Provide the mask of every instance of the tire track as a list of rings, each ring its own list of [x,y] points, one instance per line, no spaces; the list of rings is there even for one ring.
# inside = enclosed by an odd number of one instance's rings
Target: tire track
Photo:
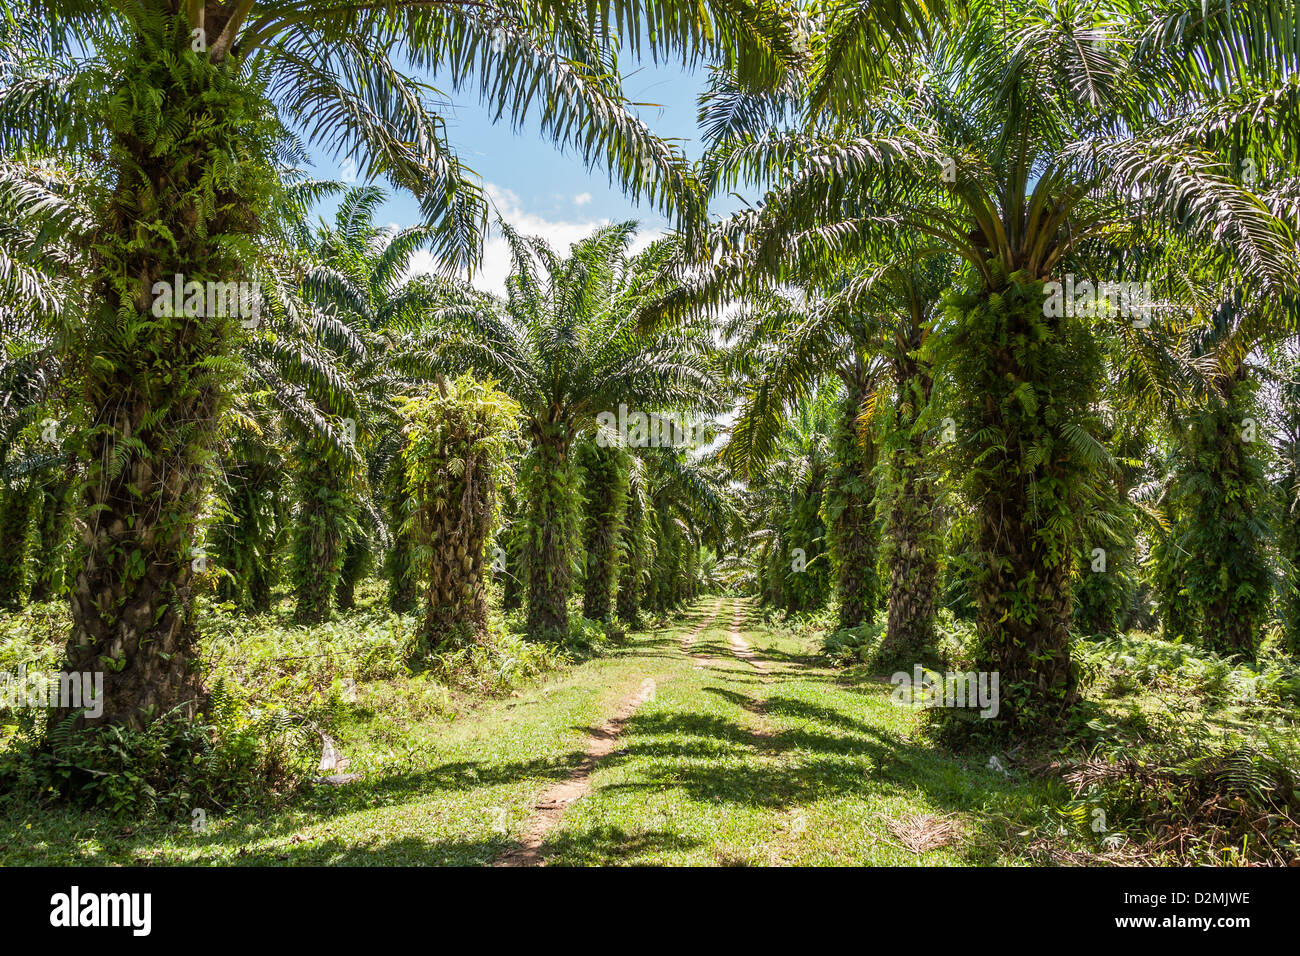
[[[681,645],[683,651],[694,663],[695,669],[701,669],[708,666],[713,666],[718,662],[713,658],[695,653],[691,650],[696,637],[711,625],[715,619],[723,601],[719,600],[711,610],[707,619],[688,634],[683,637]]]
[[[737,601],[729,636],[729,645],[734,656],[748,663],[759,673],[765,675],[769,673],[767,665],[759,659],[741,635],[740,626],[743,609],[743,605]]]
[[[584,758],[567,779],[545,791],[535,805],[534,813],[528,818],[517,845],[499,854],[490,865],[498,867],[523,867],[544,865],[542,847],[548,835],[556,828],[566,808],[590,791],[590,778],[602,759],[615,750],[624,725],[645,702],[653,698],[657,686],[654,679],[647,678],[636,693],[629,695],[621,700],[614,715],[589,737]],[[687,652],[697,636],[712,623],[721,604],[719,600],[708,617],[683,639],[682,646]]]
[[[749,664],[759,676],[759,686],[766,686],[770,679],[770,673],[766,663],[759,659],[741,635],[741,623],[744,605],[737,600],[728,639],[733,656]],[[756,742],[764,742],[775,736],[766,719],[766,702],[762,697],[754,696],[744,705],[744,709],[756,719],[757,723],[749,732]]]

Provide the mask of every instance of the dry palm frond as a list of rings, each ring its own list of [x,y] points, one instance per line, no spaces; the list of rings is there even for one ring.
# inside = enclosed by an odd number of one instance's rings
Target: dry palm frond
[[[889,830],[904,847],[916,854],[920,854],[952,844],[964,836],[964,829],[954,815],[937,815],[917,813],[912,813],[899,818],[887,819],[886,824]]]

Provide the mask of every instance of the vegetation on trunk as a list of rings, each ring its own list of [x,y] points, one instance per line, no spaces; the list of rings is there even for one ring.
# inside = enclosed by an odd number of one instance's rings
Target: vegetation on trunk
[[[1170,550],[1183,557],[1171,571],[1170,587],[1185,592],[1191,614],[1207,647],[1221,654],[1254,658],[1270,601],[1272,578],[1265,551],[1273,533],[1269,523],[1270,493],[1260,459],[1255,452],[1261,415],[1253,406],[1253,386],[1239,379],[1208,397],[1205,406],[1189,415],[1175,453],[1173,499],[1179,518],[1171,533]]]
[[[1012,724],[1027,729],[1054,726],[1077,698],[1077,674],[1071,662],[1072,582],[1081,534],[1079,522],[1094,498],[1091,479],[1108,457],[1095,436],[1097,425],[1091,409],[1099,388],[1101,354],[1084,324],[1065,317],[1044,316],[1044,283],[1018,274],[1000,288],[952,295],[946,304],[955,327],[946,364],[957,394],[967,397],[954,416],[957,431],[950,460],[974,509],[973,552],[968,558],[981,642],[980,667],[1000,674],[1002,710]]]
[[[890,571],[886,629],[878,653],[878,666],[891,671],[893,663],[908,668],[917,663],[932,667],[940,663],[935,645],[934,618],[942,545],[936,467],[932,459],[936,442],[944,440],[944,421],[935,421],[931,401],[933,377],[928,357],[917,354],[924,344],[919,333],[895,359],[895,403],[889,420],[884,423],[888,448],[881,480],[881,502],[888,528],[881,563]]]
[[[27,482],[13,482],[0,489],[0,608],[16,608],[26,604],[28,597],[27,557],[32,515],[39,489],[33,487]]]
[[[303,445],[297,458],[294,485],[297,504],[289,564],[289,571],[294,597],[294,621],[301,624],[320,623],[329,620],[346,553],[347,542],[357,530],[355,501],[351,493],[352,485],[350,464],[337,458],[332,448],[312,440]]]
[[[576,463],[569,453],[574,438],[563,425],[547,423],[541,426],[541,435],[535,436],[532,451],[521,464],[520,485],[529,508],[524,517],[524,560],[528,584],[526,626],[531,637],[542,640],[563,640],[569,629],[568,600],[579,541],[579,511],[580,477]]]
[[[579,459],[582,471],[585,503],[583,519],[586,562],[583,601],[583,616],[587,619],[606,622],[612,619],[616,590],[625,557],[623,541],[628,500],[629,466],[626,455],[617,444],[602,445],[592,441],[581,444]]]
[[[880,588],[877,559],[880,543],[879,526],[876,515],[874,471],[877,453],[873,434],[858,425],[865,396],[850,393],[844,397],[833,437],[832,462],[826,505],[829,542],[835,561],[839,628],[852,628],[871,621],[879,604]]]
[[[412,501],[410,524],[417,545],[415,555],[424,594],[424,616],[419,640],[426,649],[481,639],[487,630],[485,551],[499,516],[498,485],[507,478],[507,464],[518,435],[519,405],[488,383],[465,375],[440,383],[428,396],[407,402],[402,411],[408,420],[406,446],[403,452],[407,489]]]

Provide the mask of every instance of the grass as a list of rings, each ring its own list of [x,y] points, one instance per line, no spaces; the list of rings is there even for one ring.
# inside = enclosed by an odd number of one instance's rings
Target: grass
[[[0,820],[0,853],[9,864],[286,864],[410,865],[483,863],[510,843],[509,833],[530,811],[535,792],[579,763],[588,725],[642,679],[634,654],[617,650],[606,657],[579,665],[517,697],[482,701],[451,716],[436,704],[420,715],[420,695],[406,693],[420,678],[361,683],[357,701],[336,731],[340,747],[366,779],[341,788],[314,786],[308,796],[268,817],[260,813],[213,814],[197,833],[191,820],[124,824],[70,808],[12,811]]]
[[[927,736],[923,713],[893,702],[889,684],[859,668],[837,671],[821,653],[813,630],[768,623],[747,600],[705,598],[677,616],[672,626],[633,633],[595,657],[559,669],[533,671],[516,690],[500,683],[489,697],[440,676],[388,667],[370,653],[374,645],[401,646],[388,629],[352,645],[353,661],[315,675],[321,688],[352,680],[355,691],[346,700],[332,697],[332,734],[363,780],[339,788],[315,784],[274,810],[211,812],[201,828],[191,819],[128,821],[57,804],[10,803],[0,817],[0,859],[9,864],[326,865],[484,864],[516,843],[543,793],[582,762],[588,736],[652,678],[655,692],[625,724],[616,749],[592,771],[589,792],[566,810],[542,847],[548,865],[1020,865],[1048,862],[1127,862],[1133,857],[1119,845],[1105,849],[1077,812],[1079,800],[1058,774],[1028,771],[1035,762],[998,754],[1005,770],[989,769],[989,754],[949,752]],[[764,670],[733,656],[727,636],[738,607],[742,632]],[[682,637],[707,622],[718,608],[686,654]],[[269,643],[254,654],[264,662],[272,656]],[[300,651],[306,638],[299,634],[288,643]],[[348,620],[333,626],[346,636]]]
[[[741,624],[754,651],[769,669],[765,675],[731,655],[727,642],[732,602],[726,601],[713,626],[701,634],[692,650],[715,662],[702,668],[683,658],[671,661],[654,697],[624,726],[623,747],[594,774],[592,793],[568,812],[553,839],[552,864],[796,864],[800,865],[1001,864],[1016,862],[1016,854],[1002,845],[1015,820],[1028,817],[1050,795],[1042,785],[989,772],[975,762],[936,751],[922,736],[919,713],[892,703],[887,686],[874,681],[841,684],[841,675],[810,654],[811,642],[761,625],[751,610]],[[889,824],[913,816],[936,817],[950,813],[959,818],[964,836],[950,845],[919,855],[905,848]]]

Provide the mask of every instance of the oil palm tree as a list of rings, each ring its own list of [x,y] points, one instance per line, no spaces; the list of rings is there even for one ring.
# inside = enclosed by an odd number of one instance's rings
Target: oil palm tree
[[[716,5],[669,2],[537,6],[520,0],[433,5],[390,0],[360,6],[324,0],[17,0],[17,19],[43,27],[23,39],[21,62],[0,91],[0,146],[7,155],[62,154],[97,171],[84,238],[92,309],[68,324],[66,367],[88,412],[86,509],[94,517],[88,553],[74,588],[70,666],[101,659],[114,661],[103,721],[139,726],[180,705],[191,713],[202,696],[194,668],[190,557],[215,435],[228,396],[239,324],[227,315],[153,314],[161,282],[261,281],[254,240],[264,229],[268,201],[277,190],[276,164],[303,158],[298,133],[335,155],[353,155],[365,176],[382,176],[414,193],[435,233],[434,254],[448,268],[475,261],[487,204],[448,142],[444,121],[430,106],[430,87],[395,68],[389,50],[417,69],[443,68],[457,87],[478,86],[489,109],[520,124],[537,109],[545,136],[611,168],[620,184],[668,209],[688,213],[694,196],[685,162],[633,116],[617,86],[615,21],[654,55],[704,56],[734,65],[761,85],[790,50],[789,29],[773,9],[740,1]]]
[[[1239,175],[1243,148],[1256,160],[1291,136],[1255,130],[1247,102],[1289,132],[1295,127],[1290,86],[1298,49],[1283,26],[1294,21],[1294,3],[1284,0],[1273,13],[1179,4],[1109,16],[1085,3],[971,4],[961,30],[944,36],[919,57],[912,72],[861,102],[825,100],[797,127],[764,135],[731,136],[710,176],[718,190],[744,181],[774,183],[761,208],[736,218],[729,237],[738,269],[817,260],[913,235],[965,264],[964,287],[945,302],[954,334],[944,338],[948,372],[967,393],[985,397],[958,408],[956,452],[967,463],[964,495],[978,510],[972,570],[987,665],[1002,672],[1005,719],[1033,730],[1053,726],[1076,694],[1069,652],[1070,589],[1079,517],[1089,512],[1096,470],[1108,464],[1090,408],[1097,396],[1100,357],[1085,321],[1048,313],[1044,286],[1099,248],[1186,236],[1231,253],[1236,270],[1267,294],[1286,285],[1295,250],[1284,224]],[[1237,82],[1248,59],[1249,85]]]
[[[599,423],[664,409],[710,413],[719,409],[706,326],[644,334],[639,331],[641,305],[661,295],[663,283],[670,280],[674,239],[661,240],[634,258],[627,255],[636,223],[628,222],[602,228],[560,257],[540,239],[525,239],[503,224],[513,260],[506,298],[462,289],[457,300],[434,310],[406,346],[410,359],[433,375],[468,368],[493,381],[522,406],[527,453],[520,466],[522,510],[526,523],[525,560],[528,589],[528,631],[536,637],[565,635],[568,625],[567,601],[577,553],[578,516],[575,505],[582,498],[574,446],[584,436],[596,438]],[[604,570],[590,572],[608,580]]]
[[[389,362],[391,337],[437,301],[431,283],[409,276],[413,255],[435,239],[436,230],[425,224],[392,231],[374,225],[374,212],[387,196],[375,186],[345,190],[332,224],[322,224],[309,239],[303,252],[312,261],[303,278],[304,294],[343,323],[364,346],[348,373],[361,404],[350,428],[354,446],[363,452],[364,468],[350,469],[347,460],[318,460],[317,449],[303,447],[299,534],[311,539],[299,549],[302,560],[295,563],[300,620],[320,620],[329,615],[330,595],[336,595],[341,611],[352,607],[355,584],[372,564],[373,553],[385,542],[400,553],[391,555],[386,563],[393,574],[390,598],[396,609],[408,609],[414,594],[407,595],[413,543],[405,509],[401,424],[390,396],[417,392],[420,383],[401,380]],[[371,497],[379,489],[388,489],[390,515],[385,519]],[[326,511],[338,513],[322,521],[321,503],[334,502]],[[386,471],[391,467],[400,472],[390,478]]]
[[[1278,406],[1282,411],[1278,424],[1280,471],[1275,480],[1278,503],[1278,541],[1282,559],[1289,574],[1283,578],[1280,593],[1282,600],[1282,618],[1288,647],[1292,653],[1300,653],[1300,340],[1294,339],[1276,349],[1280,374],[1276,390]]]

